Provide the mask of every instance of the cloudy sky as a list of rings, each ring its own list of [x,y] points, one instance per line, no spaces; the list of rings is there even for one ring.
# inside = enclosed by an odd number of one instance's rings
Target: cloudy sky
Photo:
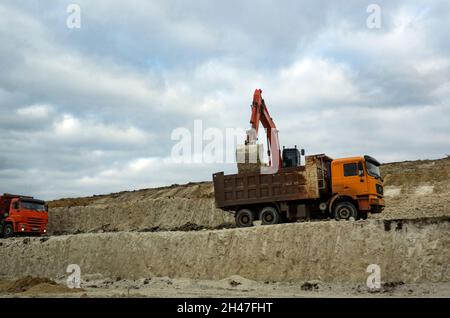
[[[236,167],[231,163],[178,163],[171,161],[171,150],[177,142],[171,139],[172,131],[179,126],[193,131],[194,120],[202,120],[203,129],[247,128],[253,91],[260,87],[280,132],[281,145],[298,145],[310,153],[326,153],[333,157],[369,154],[383,162],[442,157],[450,152],[450,42],[447,37],[450,24],[450,7],[448,1],[377,1],[381,11],[381,28],[367,28],[368,6],[374,1],[136,1],[36,1],[2,0],[0,6],[0,191],[28,194],[45,199],[97,194],[193,181],[210,180],[214,171],[234,172]],[[81,28],[67,28],[68,6],[72,3],[78,4],[81,10]]]

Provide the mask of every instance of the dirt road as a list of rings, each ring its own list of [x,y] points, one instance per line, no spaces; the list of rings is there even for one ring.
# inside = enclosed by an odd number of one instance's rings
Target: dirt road
[[[252,297],[343,297],[347,298],[356,297],[441,297],[450,295],[450,285],[446,283],[432,283],[410,284],[399,282],[393,282],[385,283],[380,290],[369,290],[365,284],[337,283],[326,283],[318,281],[302,282],[276,282],[270,281],[260,282],[254,281],[235,275],[222,280],[215,281],[209,280],[199,280],[184,278],[155,277],[130,280],[119,278],[103,278],[99,275],[86,275],[82,282],[83,289],[70,289],[65,286],[64,280],[56,280],[59,282],[43,283],[31,283],[27,285],[19,284],[26,279],[8,280],[0,280],[0,297],[138,297],[169,297],[173,298],[202,297]],[[21,285],[22,289],[9,289],[7,287]]]

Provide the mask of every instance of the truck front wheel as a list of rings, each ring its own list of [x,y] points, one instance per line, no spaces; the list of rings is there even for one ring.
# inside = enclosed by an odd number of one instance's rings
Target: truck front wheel
[[[247,209],[242,209],[237,212],[235,217],[236,225],[239,227],[248,227],[253,226],[253,221],[255,220],[255,216],[253,212],[251,210]]]
[[[340,202],[335,206],[334,211],[334,218],[337,220],[349,220],[352,216],[356,221],[357,215],[357,211],[354,205],[350,202]]]
[[[9,224],[4,225],[3,231],[3,235],[5,238],[12,237],[14,234],[14,232],[12,224],[11,224],[7,223]]]
[[[269,225],[276,224],[280,223],[281,219],[280,215],[276,209],[272,207],[266,207],[261,210],[260,215],[261,224],[264,225]]]

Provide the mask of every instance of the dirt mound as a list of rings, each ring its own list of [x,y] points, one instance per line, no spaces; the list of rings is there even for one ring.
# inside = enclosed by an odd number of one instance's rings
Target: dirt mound
[[[319,283],[317,282],[304,282],[301,286],[301,290],[306,291],[315,291],[319,290]]]
[[[58,284],[54,281],[48,278],[27,276],[13,280],[2,280],[0,283],[0,293],[10,293],[12,294],[21,293],[25,295],[29,295],[47,293],[57,293],[80,292],[84,290],[79,289],[71,289],[65,286]]]
[[[249,288],[253,286],[256,282],[238,275],[233,275],[231,276],[226,278],[219,281],[219,283],[221,283],[226,287],[230,287],[230,286],[234,288],[236,287],[243,288]]]
[[[11,282],[9,288],[6,289],[7,292],[12,293],[18,293],[23,292],[37,285],[44,283],[49,284],[56,285],[56,282],[53,281],[47,278],[34,277],[30,276],[25,276],[27,277],[20,278],[15,280]]]

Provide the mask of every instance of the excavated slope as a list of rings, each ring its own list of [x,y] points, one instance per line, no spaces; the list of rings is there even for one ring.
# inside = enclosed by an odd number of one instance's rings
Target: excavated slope
[[[368,275],[366,271],[368,264],[378,264],[381,268],[382,281],[423,282],[450,282],[450,254],[448,250],[450,243],[450,217],[442,217],[401,221],[371,220],[352,222],[310,222],[225,230],[187,232],[164,232],[144,233],[128,232],[85,234],[50,237],[46,240],[42,238],[18,238],[3,240],[0,250],[1,274],[13,277],[28,275],[54,278],[63,277],[68,264],[80,264],[82,274],[100,274],[107,277],[138,278],[161,276],[195,278],[216,280],[236,275],[259,281],[295,281],[318,280],[326,282],[356,282],[364,285]]]
[[[412,218],[432,216],[450,215],[450,157],[445,159],[433,160],[407,161],[403,162],[391,163],[382,165],[381,170],[385,183],[385,187],[386,209],[382,214],[373,216],[379,218]]]
[[[204,228],[210,229],[232,227],[234,222],[232,216],[215,207],[211,183],[201,183],[142,190],[87,198],[66,199],[50,202],[49,221],[49,234],[65,234],[85,232],[130,231],[181,230],[196,230]]]
[[[62,234],[115,231],[193,230],[204,228],[213,229],[233,226],[234,222],[232,215],[214,207],[213,188],[210,182],[175,185],[169,187],[149,189],[83,198],[63,199],[50,202],[49,234]],[[382,214],[370,216],[378,219],[407,218],[450,215],[450,159],[412,161],[386,164],[382,165],[382,174],[385,180],[386,208]]]

